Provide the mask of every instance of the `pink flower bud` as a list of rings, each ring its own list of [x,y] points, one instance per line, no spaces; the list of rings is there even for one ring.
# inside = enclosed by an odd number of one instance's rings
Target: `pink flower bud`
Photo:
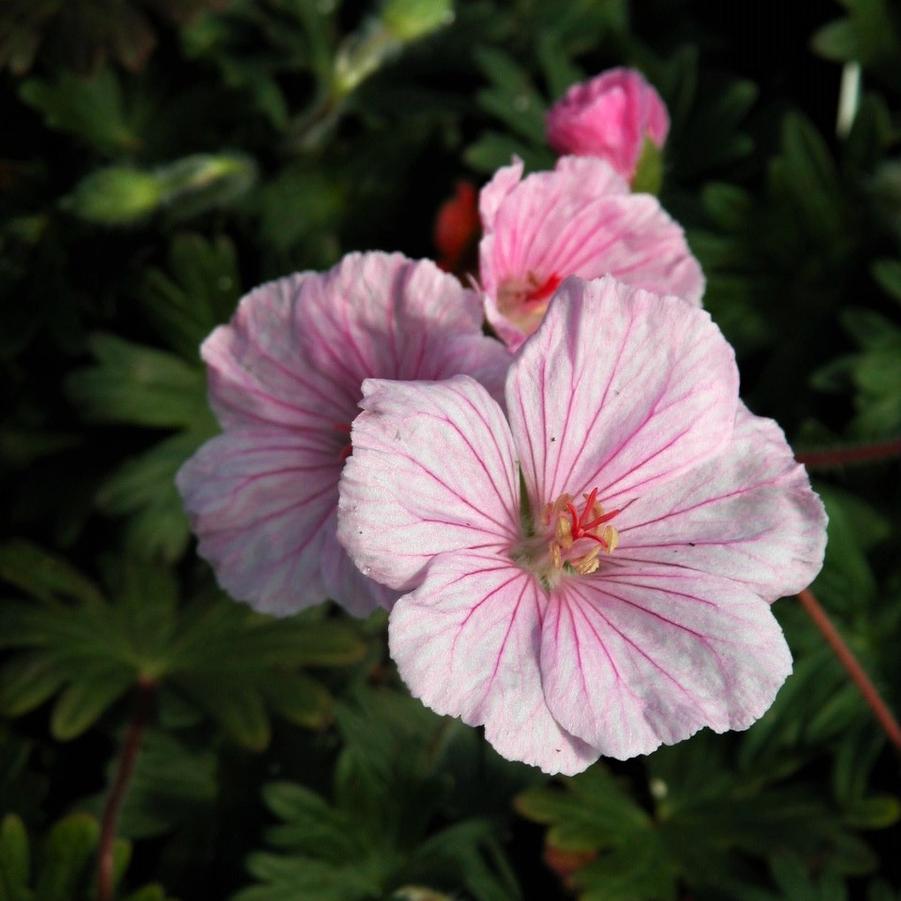
[[[610,162],[624,178],[632,180],[647,137],[659,148],[663,147],[669,128],[669,117],[665,105],[657,92],[638,71],[626,68],[613,68],[587,81],[571,86],[564,96],[552,106],[547,116],[547,138],[552,147],[561,154],[601,157]]]

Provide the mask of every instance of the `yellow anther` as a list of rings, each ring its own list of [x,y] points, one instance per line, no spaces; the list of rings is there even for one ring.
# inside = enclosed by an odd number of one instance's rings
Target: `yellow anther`
[[[607,524],[604,528],[602,536],[606,544],[607,553],[610,554],[619,546],[619,534],[615,527]]]
[[[600,562],[599,560],[600,546],[595,546],[589,553],[584,556],[576,563],[575,567],[578,573],[582,575],[587,575],[595,572],[599,568]]]
[[[560,545],[555,541],[551,543],[550,548],[552,563],[555,569],[560,569],[562,566],[562,554]]]

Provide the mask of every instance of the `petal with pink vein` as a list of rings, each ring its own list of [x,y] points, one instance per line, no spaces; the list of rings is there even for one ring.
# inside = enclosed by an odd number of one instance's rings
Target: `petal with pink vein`
[[[412,587],[433,555],[447,551],[476,548],[506,548],[517,539],[519,524],[519,479],[510,431],[501,409],[482,386],[466,375],[438,383],[369,381],[364,384],[363,411],[353,424],[353,454],[345,466],[341,482],[339,512],[339,537],[361,570],[373,578],[398,590]]]
[[[458,716],[469,725],[485,725],[485,737],[502,756],[535,765],[550,773],[572,774],[583,770],[599,756],[597,752],[562,729],[550,713],[542,689],[538,658],[546,597],[534,578],[495,553],[460,552],[436,557],[424,582],[412,593],[401,598],[392,610],[389,636],[391,654],[411,692],[438,713]]]
[[[723,452],[661,489],[643,496],[621,517],[619,558],[652,562],[724,576],[745,584],[769,602],[798,592],[810,584],[822,566],[826,537],[826,515],[822,502],[812,490],[805,468],[797,463],[780,427],[771,420],[755,416],[740,404],[731,443]]]
[[[746,729],[768,709],[792,668],[791,656],[780,627],[766,602],[740,584],[705,574],[681,573],[647,564],[621,564],[616,560],[601,578],[571,579],[549,599],[543,625],[540,658],[544,693],[553,716],[561,726],[596,747],[603,755],[626,759],[687,738],[706,725],[717,732]]]
[[[334,528],[333,520],[340,468],[332,450],[301,434],[274,428],[226,432],[206,443],[180,470],[176,480],[193,528],[199,537],[198,552],[213,565],[220,585],[234,597],[246,600],[262,611],[283,614],[321,601],[325,595],[319,560]]]
[[[519,161],[500,170],[483,191],[481,202],[484,236],[480,245],[480,273],[489,321],[513,350],[538,327],[557,286],[570,275],[588,279],[610,274],[632,285],[700,304],[705,282],[699,265],[688,249],[681,227],[666,214],[652,195],[629,193],[628,185],[606,161],[587,157],[562,157],[553,172],[535,172],[516,184],[523,167]]]
[[[586,283],[574,278],[563,285],[540,331],[530,340],[512,366],[507,382],[507,405],[515,442],[522,456],[523,471],[530,494],[547,503],[566,491],[574,497],[598,487],[601,502],[617,505],[653,491],[658,486],[714,456],[729,443],[737,404],[738,374],[732,350],[707,313],[675,298],[662,298],[607,278]]]
[[[203,448],[183,469],[177,481],[199,540],[200,553],[211,562],[222,585],[234,596],[266,611],[286,613],[331,597],[351,612],[364,615],[379,605],[390,606],[396,594],[357,572],[336,540],[337,481],[350,449],[350,430],[366,378],[439,379],[465,372],[479,379],[499,398],[511,356],[503,345],[483,334],[480,297],[428,261],[411,261],[399,254],[373,253],[349,255],[327,273],[300,273],[263,286],[243,298],[231,323],[216,329],[201,348],[209,371],[210,401],[226,433]]]

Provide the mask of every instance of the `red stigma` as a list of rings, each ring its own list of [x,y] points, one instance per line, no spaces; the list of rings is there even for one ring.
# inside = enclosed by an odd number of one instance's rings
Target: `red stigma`
[[[574,542],[582,538],[592,539],[606,548],[609,544],[601,537],[590,533],[592,529],[615,516],[619,510],[599,516],[589,522],[587,518],[593,514],[598,491],[595,487],[585,499],[583,510],[579,514],[574,506],[570,501],[566,506],[571,518],[571,537]]]
[[[556,274],[552,274],[542,283],[534,285],[525,297],[526,303],[535,303],[542,302],[552,296],[562,281],[562,277]]]

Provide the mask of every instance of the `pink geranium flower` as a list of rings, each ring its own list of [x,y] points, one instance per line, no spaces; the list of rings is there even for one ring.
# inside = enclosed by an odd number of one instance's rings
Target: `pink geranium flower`
[[[688,249],[682,228],[667,215],[653,195],[631,193],[625,181],[604,161],[590,158],[564,157],[559,160],[554,171],[533,173],[522,180],[523,164],[518,160],[499,170],[480,194],[480,210],[484,233],[480,246],[480,276],[485,295],[487,317],[499,335],[515,350],[539,325],[559,284],[571,274],[588,279],[610,274],[630,284],[663,294],[673,294],[698,305],[705,289],[701,267]]]
[[[665,105],[657,92],[638,71],[626,68],[613,68],[587,81],[573,85],[549,110],[546,122],[548,142],[561,154],[598,157],[609,162],[624,179],[632,181],[646,139],[659,148],[663,148],[669,129],[669,117]]]
[[[207,443],[180,470],[176,481],[199,541],[199,553],[213,565],[221,586],[233,596],[267,612],[283,614],[332,598],[357,615],[369,613],[378,604],[389,606],[396,594],[360,575],[337,541],[335,529],[339,477],[350,450],[350,425],[358,410],[362,381],[368,377],[399,379],[440,379],[464,372],[482,381],[491,393],[499,396],[510,357],[500,343],[483,335],[479,297],[428,261],[414,262],[398,254],[351,254],[326,274],[305,272],[264,285],[243,298],[231,323],[216,329],[200,349],[209,369],[210,401],[224,432]]]
[[[485,735],[500,754],[553,772],[579,773],[601,754],[623,759],[687,738],[704,725],[718,731],[746,728],[767,710],[791,668],[791,656],[768,602],[804,588],[822,565],[826,514],[776,423],[751,415],[737,399],[738,376],[732,350],[706,313],[675,298],[664,298],[607,279],[565,282],[542,325],[511,366],[505,387],[509,418],[481,386],[466,376],[436,384],[366,381],[362,412],[353,425],[353,455],[342,476],[338,535],[364,573],[405,594],[390,615],[390,651],[410,691],[437,712],[485,726]]]

